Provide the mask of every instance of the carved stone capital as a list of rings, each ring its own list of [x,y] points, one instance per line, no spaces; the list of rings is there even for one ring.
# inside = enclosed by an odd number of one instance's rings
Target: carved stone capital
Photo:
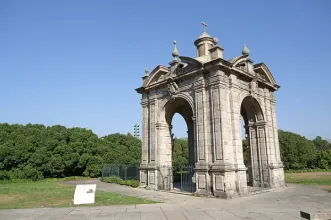
[[[165,129],[168,127],[167,123],[161,122],[157,122],[156,125],[156,129],[160,130]]]

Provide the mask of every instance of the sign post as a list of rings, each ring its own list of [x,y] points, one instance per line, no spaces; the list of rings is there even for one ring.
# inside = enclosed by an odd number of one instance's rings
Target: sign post
[[[95,202],[95,198],[96,184],[84,184],[80,185],[76,185],[76,187],[74,195],[74,205],[85,204],[92,204]]]

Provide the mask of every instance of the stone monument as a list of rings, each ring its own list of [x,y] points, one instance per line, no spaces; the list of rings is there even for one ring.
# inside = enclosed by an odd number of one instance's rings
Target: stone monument
[[[205,29],[207,25],[203,22],[203,33],[194,41],[197,51],[197,58],[192,58],[179,55],[176,41],[174,41],[173,58],[168,67],[160,65],[150,72],[146,69],[142,87],[135,90],[142,95],[141,103],[142,107],[142,159],[140,167],[140,186],[156,190],[172,190],[171,172],[172,162],[172,147],[171,124],[172,118],[175,113],[181,114],[187,123],[189,149],[188,164],[194,166],[196,189],[196,193],[228,198],[248,195],[248,186],[264,188],[284,187],[284,175],[279,146],[274,92],[280,88],[267,66],[263,63],[254,64],[248,48],[245,44],[241,55],[228,60],[223,57],[223,49],[218,43],[218,39],[210,36]],[[248,146],[248,164],[244,165],[242,138],[242,129],[245,129],[246,139]]]

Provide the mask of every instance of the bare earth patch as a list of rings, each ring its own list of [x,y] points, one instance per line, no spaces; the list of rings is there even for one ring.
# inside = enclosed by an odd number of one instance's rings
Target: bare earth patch
[[[294,176],[299,177],[304,177],[315,178],[319,178],[330,177],[331,179],[331,172],[308,172],[304,173],[293,173]]]
[[[287,183],[294,183],[310,185],[317,187],[321,189],[327,190],[327,191],[331,192],[331,172],[308,172],[304,173],[285,173],[285,178]]]
[[[7,204],[12,202],[15,201],[21,200],[26,198],[27,196],[28,195],[16,194],[17,195],[13,194],[0,194],[0,204]]]
[[[331,192],[331,185],[319,185],[318,187],[320,188]]]

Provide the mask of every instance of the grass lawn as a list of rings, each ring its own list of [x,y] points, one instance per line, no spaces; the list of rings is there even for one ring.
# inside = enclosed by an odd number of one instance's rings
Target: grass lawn
[[[75,186],[62,185],[60,181],[52,180],[46,180],[44,181],[33,182],[19,183],[10,183],[0,184],[0,209],[30,208],[49,207],[67,207],[74,206],[73,201]],[[92,206],[111,205],[139,204],[156,203],[153,201],[147,200],[140,198],[133,197],[107,192],[97,190],[96,193],[95,202]]]
[[[322,189],[324,189],[331,192],[331,172],[306,172],[304,173],[285,173],[285,179],[287,183],[297,183],[302,184],[313,185]]]

